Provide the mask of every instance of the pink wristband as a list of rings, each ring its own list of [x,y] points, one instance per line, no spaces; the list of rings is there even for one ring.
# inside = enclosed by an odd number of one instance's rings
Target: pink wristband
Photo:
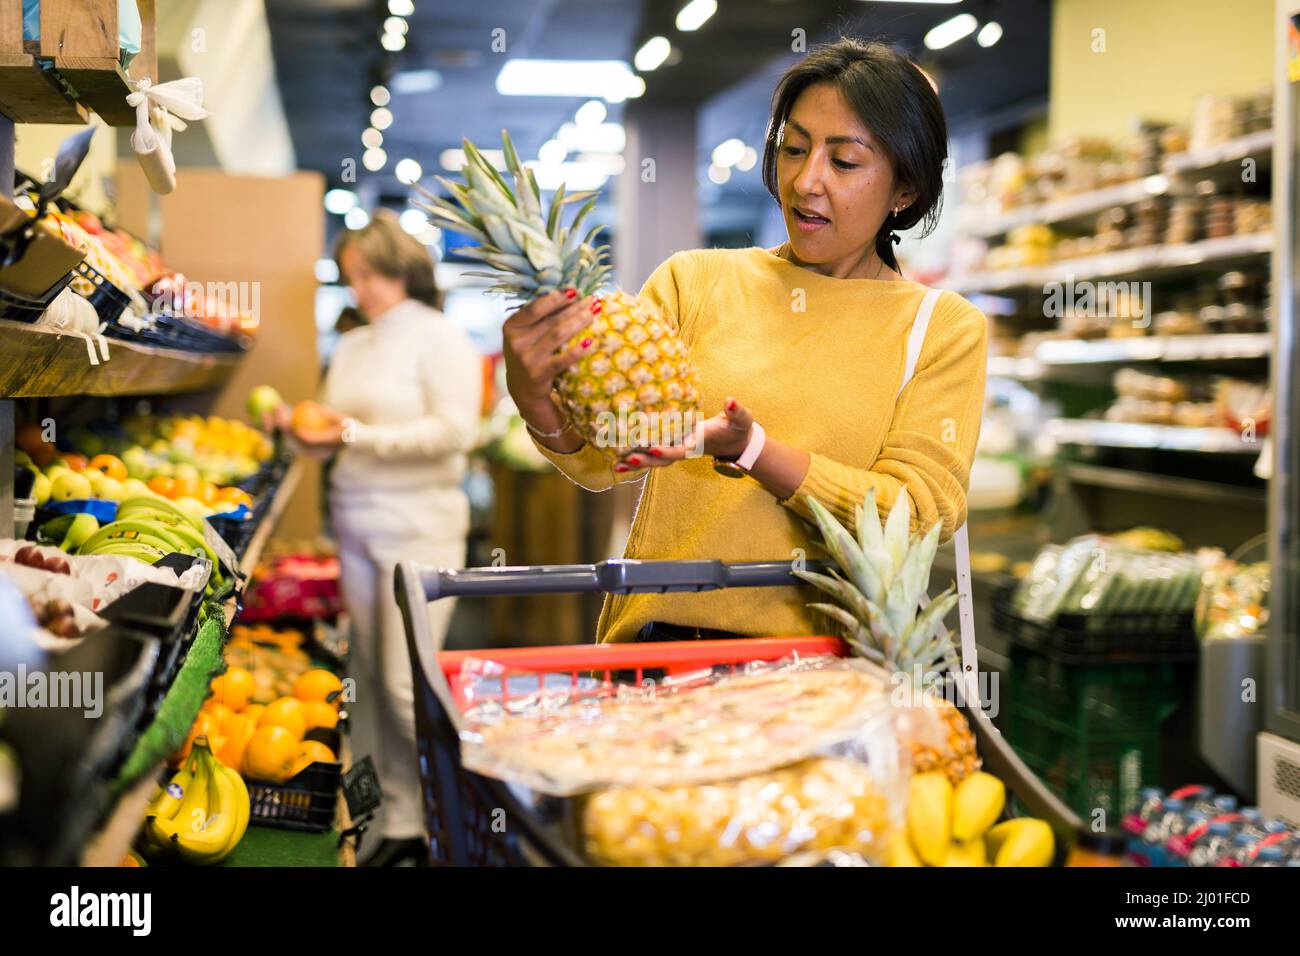
[[[735,466],[747,472],[751,470],[764,449],[766,439],[764,429],[756,420],[751,427],[751,433],[748,444],[742,453],[734,462]]]

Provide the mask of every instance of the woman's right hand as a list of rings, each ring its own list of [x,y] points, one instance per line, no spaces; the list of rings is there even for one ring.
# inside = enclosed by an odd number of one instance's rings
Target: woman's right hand
[[[568,340],[591,324],[599,310],[599,304],[591,297],[579,299],[575,290],[547,294],[525,305],[508,317],[503,326],[503,348],[507,387],[526,422],[539,432],[554,432],[562,426],[563,418],[550,397],[555,379],[587,353],[593,343],[589,337],[571,349],[561,349]]]

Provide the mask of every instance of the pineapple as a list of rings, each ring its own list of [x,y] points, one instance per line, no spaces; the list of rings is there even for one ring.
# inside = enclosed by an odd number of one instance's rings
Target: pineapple
[[[837,604],[811,604],[841,625],[848,644],[859,654],[890,671],[903,673],[912,681],[914,695],[922,698],[923,690],[915,683],[925,673],[961,668],[948,631],[935,632],[958,598],[953,587],[920,608],[941,531],[938,522],[922,537],[909,535],[910,502],[906,492],[901,492],[882,529],[873,491],[869,491],[864,505],[856,508],[857,540],[821,504],[811,497],[807,501],[823,536],[825,546],[838,568],[828,575],[796,570],[796,575],[836,599]],[[962,713],[950,702],[934,694],[923,694],[923,706],[912,709],[905,728],[915,772],[942,771],[954,785],[980,767],[973,735]]]
[[[562,348],[568,351],[590,336],[595,346],[557,380],[556,389],[567,416],[584,439],[612,460],[638,446],[682,444],[698,422],[701,391],[698,377],[680,337],[654,302],[616,290],[600,294],[601,309],[591,326],[575,335]],[[573,286],[583,298],[599,291],[611,268],[603,262],[608,245],[592,246],[601,225],[580,238],[580,225],[597,201],[592,192],[566,196],[561,185],[544,216],[534,173],[523,167],[507,133],[502,131],[507,171],[514,181],[514,189],[471,142],[465,140],[464,185],[437,177],[453,198],[440,197],[420,187],[428,203],[417,203],[438,225],[474,238],[480,246],[462,251],[498,271],[469,273],[501,280],[491,289],[524,301]],[[561,223],[564,204],[586,200],[567,229]]]

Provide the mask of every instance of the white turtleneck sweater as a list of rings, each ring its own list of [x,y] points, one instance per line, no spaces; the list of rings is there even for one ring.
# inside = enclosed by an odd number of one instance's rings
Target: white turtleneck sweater
[[[465,333],[440,312],[408,298],[376,319],[372,324],[347,332],[339,341],[323,387],[323,403],[355,421],[352,437],[339,452],[331,479],[331,499],[336,509],[368,513],[380,526],[399,528],[405,525],[413,533],[452,537],[464,535],[469,513],[460,485],[467,468],[467,456],[478,437],[482,380],[481,357]]]

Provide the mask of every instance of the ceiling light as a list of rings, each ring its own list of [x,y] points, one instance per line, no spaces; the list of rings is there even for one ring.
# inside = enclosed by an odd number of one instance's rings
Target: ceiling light
[[[432,92],[441,86],[441,74],[435,69],[418,69],[398,72],[392,76],[390,82],[394,93],[401,95],[407,95]]]
[[[756,150],[750,146],[746,146],[743,154],[736,164],[736,168],[742,171],[749,171],[756,165],[758,157]]]
[[[363,146],[369,149],[382,147],[383,142],[383,136],[378,130],[372,127],[368,127],[362,134],[361,139]]]
[[[406,43],[405,37],[401,34],[385,32],[381,38],[381,44],[386,51],[393,52],[397,52],[401,50],[405,47]]]
[[[967,12],[953,17],[939,24],[926,33],[924,37],[924,43],[927,48],[934,50],[942,49],[949,46],[974,32],[978,24],[976,18]]]
[[[363,228],[369,223],[370,218],[367,212],[359,207],[355,207],[348,212],[344,218],[344,224],[347,229],[356,231]]]
[[[377,172],[383,168],[387,159],[386,152],[381,148],[372,148],[367,150],[363,153],[362,160],[363,167],[372,172]]]
[[[716,12],[717,6],[716,0],[692,0],[678,12],[675,22],[677,29],[686,32],[696,30]]]
[[[1001,38],[1003,34],[1003,29],[999,23],[995,21],[990,21],[983,26],[979,31],[977,35],[977,41],[981,47],[990,47],[997,43]]]
[[[731,172],[730,168],[718,165],[716,163],[709,165],[708,172],[708,177],[710,181],[718,185],[726,184],[731,177]]]
[[[626,167],[626,162],[622,155],[609,153],[584,153],[575,157],[575,161],[582,163],[587,163],[597,166],[609,176],[616,176],[622,174]]]
[[[636,53],[633,62],[635,69],[641,72],[653,71],[665,61],[671,52],[671,45],[667,38],[660,36],[656,36],[646,41]]]
[[[404,231],[413,236],[419,236],[428,224],[428,219],[425,213],[418,209],[405,209],[399,216],[399,224]]]
[[[466,157],[462,148],[448,148],[439,153],[439,164],[443,169],[453,172],[460,172],[466,164]],[[505,160],[503,150],[481,149],[480,154],[495,168],[499,170],[505,170]]]
[[[405,36],[409,29],[409,25],[403,17],[397,16],[391,16],[385,19],[383,27],[385,33],[390,33]]]
[[[531,161],[523,164],[532,170],[541,190],[553,191],[563,184],[567,192],[581,192],[600,189],[608,179],[608,174],[598,165],[593,163],[571,162],[552,164]]]
[[[627,95],[633,98],[638,98],[645,93],[646,87],[645,80],[639,76],[633,75],[631,79],[629,89]]]
[[[610,99],[610,91],[627,91],[632,85],[631,80],[634,75],[626,62],[615,60],[570,60],[512,59],[505,63],[496,80],[497,92],[504,95],[554,96]]]
[[[355,206],[359,200],[356,193],[348,189],[335,188],[326,192],[324,196],[324,206],[327,212],[336,215],[343,215]]]
[[[373,105],[377,107],[382,107],[387,106],[391,98],[389,90],[384,85],[376,85],[370,92],[370,98]]]
[[[551,165],[561,163],[566,159],[568,151],[564,144],[552,138],[542,145],[538,151],[538,159],[544,164]]]
[[[575,123],[580,127],[598,126],[605,121],[608,112],[603,102],[599,100],[590,100],[577,110],[575,117]]]
[[[731,138],[718,145],[712,152],[712,161],[714,165],[728,168],[737,164],[744,155],[746,144],[738,138]]]
[[[338,281],[340,276],[339,268],[335,260],[328,258],[321,258],[316,261],[314,268],[315,276],[319,283],[333,283]]]
[[[411,16],[414,12],[414,5],[412,0],[389,0],[388,7],[390,14],[397,16]]]
[[[380,107],[373,110],[370,118],[371,126],[380,131],[385,130],[390,127],[393,121],[393,114],[387,107]]]
[[[397,163],[394,170],[394,174],[398,181],[407,184],[411,184],[419,180],[423,173],[421,165],[415,160],[410,158],[404,158]]]
[[[564,147],[573,152],[622,153],[626,146],[626,135],[624,127],[619,123],[606,122],[595,126],[581,127],[573,123],[566,123],[561,126],[555,137]]]

